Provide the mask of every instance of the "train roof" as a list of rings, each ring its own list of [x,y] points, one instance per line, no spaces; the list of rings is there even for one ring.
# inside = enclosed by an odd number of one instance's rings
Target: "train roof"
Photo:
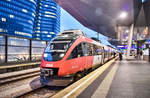
[[[57,40],[73,40],[78,38],[78,36],[74,35],[59,35],[53,39],[56,41]]]
[[[81,36],[86,36],[86,34],[80,30],[66,30],[62,32],[57,35],[74,35],[78,36],[83,35]]]
[[[58,40],[61,39],[67,39],[65,40],[70,39],[76,39],[80,36],[83,36],[88,38],[85,33],[78,29],[72,29],[68,30],[64,30],[64,31],[59,33],[56,39]],[[99,41],[97,38],[89,38],[91,39],[95,42],[94,43],[98,45],[98,44],[102,46],[107,49],[107,48],[111,48],[116,49],[115,46],[111,45],[107,40],[100,39]]]

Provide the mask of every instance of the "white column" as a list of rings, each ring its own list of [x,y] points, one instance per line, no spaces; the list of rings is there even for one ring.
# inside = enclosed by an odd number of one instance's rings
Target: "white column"
[[[130,28],[130,31],[128,35],[128,39],[127,52],[127,57],[131,56],[130,55],[130,52],[131,48],[133,35],[134,31],[134,24],[132,24]]]

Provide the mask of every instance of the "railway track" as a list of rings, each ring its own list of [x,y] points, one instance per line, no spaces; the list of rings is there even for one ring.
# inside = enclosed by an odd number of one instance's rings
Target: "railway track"
[[[1,94],[0,98],[15,98],[13,97],[17,98],[15,97],[21,98],[19,97],[24,98],[28,98],[35,97],[33,98],[41,97],[39,98],[44,97],[42,98],[50,97],[54,95],[58,92],[66,87],[67,86],[45,86],[40,83],[40,76],[39,78],[40,71],[38,67],[37,69],[31,70],[33,69],[29,70],[23,71],[11,73],[4,74],[0,74],[0,96]]]
[[[66,86],[45,86],[40,83],[40,75],[39,77],[40,69],[39,68],[32,70],[32,69],[30,70],[13,73],[7,73],[7,75],[1,74],[0,75],[0,96],[1,94],[0,98],[10,98],[14,97],[21,98],[46,98],[51,97],[63,89],[67,87],[68,87],[68,85]],[[69,85],[72,84],[71,82]]]
[[[63,89],[67,87],[68,86],[46,86],[39,88],[27,93],[17,97],[18,98],[47,98],[51,97]]]
[[[13,72],[11,73],[0,74],[0,85],[2,85],[6,83],[11,82],[17,81],[23,79],[32,77],[37,76],[40,74],[40,69],[39,68],[35,68],[33,69],[32,69],[24,71]]]
[[[31,91],[38,88],[42,87],[42,85],[41,85],[39,80],[40,68],[33,68],[33,69],[21,71],[14,72],[2,74],[0,74],[0,96],[1,94],[0,98],[10,98],[19,96],[23,94]]]

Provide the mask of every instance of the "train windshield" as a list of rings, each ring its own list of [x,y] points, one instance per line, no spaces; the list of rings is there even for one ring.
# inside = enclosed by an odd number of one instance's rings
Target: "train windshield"
[[[56,37],[53,41],[49,42],[49,43],[46,48],[44,52],[44,60],[49,61],[58,61],[62,59],[65,55],[68,49],[71,45],[73,42],[74,38],[72,38],[74,37],[70,38],[66,36],[60,36]]]

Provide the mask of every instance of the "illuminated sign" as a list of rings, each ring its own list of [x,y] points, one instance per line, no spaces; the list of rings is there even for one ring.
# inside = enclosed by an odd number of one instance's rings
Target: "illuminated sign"
[[[144,3],[148,0],[142,0],[142,3]]]
[[[148,41],[148,44],[150,44],[150,39],[146,41]]]
[[[122,50],[127,49],[127,45],[120,45],[116,47],[119,49],[124,49]],[[132,50],[133,48],[133,50],[137,48],[137,45],[135,44],[133,44],[131,48]]]

